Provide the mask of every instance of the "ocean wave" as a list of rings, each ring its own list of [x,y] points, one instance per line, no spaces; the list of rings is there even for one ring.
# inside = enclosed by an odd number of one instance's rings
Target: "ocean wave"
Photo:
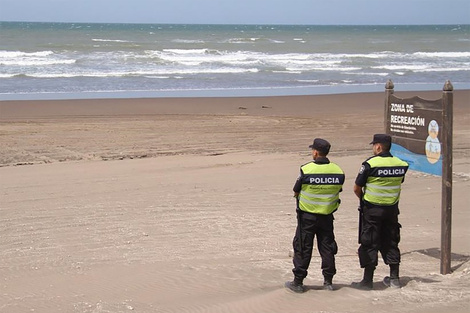
[[[58,65],[63,64],[61,65],[69,64],[73,64],[77,61],[75,60],[59,60],[37,59],[29,59],[23,60],[20,59],[16,60],[0,60],[0,65],[19,67],[28,66],[41,66],[54,65]]]
[[[326,66],[333,66],[338,65],[349,59],[344,55],[334,55],[322,53],[311,54],[309,53],[296,53],[270,54],[258,52],[246,51],[225,51],[206,49],[164,49],[161,51],[146,50],[144,55],[138,56],[141,60],[147,56],[151,58],[156,58],[164,62],[169,62],[170,64],[199,65],[203,63],[210,63],[214,64],[218,63],[235,64],[256,64],[270,66],[286,66],[295,64],[301,66],[317,65]]]
[[[95,38],[97,39],[92,39],[92,41],[97,42],[110,42],[125,43],[129,43],[133,41],[126,40],[110,39],[103,39]]]
[[[316,79],[311,80],[305,79],[299,79],[296,81],[303,83],[317,83],[321,80],[314,80]]]
[[[409,71],[413,71],[422,70],[427,68],[430,66],[423,64],[417,64],[413,65],[409,64],[398,64],[396,65],[387,65],[373,66],[370,68],[377,69],[384,69],[392,71],[401,70]]]
[[[417,52],[412,54],[416,56],[426,57],[437,58],[437,57],[442,58],[470,58],[470,52]]]
[[[161,51],[166,52],[173,54],[181,55],[196,54],[206,54],[208,51],[208,49],[205,48],[201,49],[164,49]]]
[[[380,51],[382,52],[378,52],[362,53],[361,54],[355,53],[348,54],[344,53],[340,53],[332,55],[331,57],[335,58],[344,59],[355,59],[359,58],[370,59],[385,59],[402,56],[403,54],[395,52],[389,51]],[[330,56],[330,54],[322,54],[325,56]]]
[[[272,73],[285,74],[302,74],[302,70],[295,70],[291,69],[288,69],[284,70],[272,70]]]
[[[21,74],[13,74],[15,73],[10,74],[4,73],[0,73],[0,78],[8,78],[21,77],[21,76],[25,77],[25,75]]]
[[[77,61],[74,59],[64,58],[63,56],[57,55],[52,51],[47,50],[47,51],[28,52],[18,51],[4,51],[0,51],[0,65],[7,67],[15,68],[20,67],[39,67],[44,66],[57,65],[72,64]]]
[[[177,43],[194,44],[202,44],[206,42],[203,40],[198,40],[194,39],[196,40],[180,39],[173,39],[172,42]]]
[[[444,67],[442,68],[427,68],[423,69],[415,70],[415,72],[451,72],[466,71],[470,71],[470,67],[466,68],[452,68]]]
[[[286,70],[296,72],[300,71],[303,72],[313,71],[324,72],[344,72],[355,71],[359,71],[363,68],[357,67],[317,67],[311,66],[313,67],[286,67]]]
[[[30,52],[16,51],[12,51],[0,50],[0,59],[9,58],[28,57],[45,57],[54,54],[54,52],[52,51],[44,51]]]
[[[268,66],[275,65],[275,66],[296,64],[299,65],[314,65],[333,66],[342,62],[345,58],[334,58],[327,54],[314,54],[298,53],[276,54],[271,54],[247,51],[235,51],[235,52],[204,49],[191,49],[187,50],[179,49],[165,49],[162,51],[145,51],[149,56],[158,58],[165,61],[174,63],[189,64],[214,63],[245,64],[264,64]]]
[[[6,77],[18,77],[41,78],[68,78],[89,77],[96,78],[119,77],[143,77],[141,76],[157,78],[170,77],[167,75],[182,75],[205,74],[226,74],[249,73],[255,73],[259,71],[257,68],[251,68],[247,69],[241,68],[211,68],[189,69],[164,69],[152,71],[126,71],[104,72],[64,72],[57,73],[49,72],[45,72],[21,74],[11,74]]]
[[[164,53],[158,52],[153,52],[153,55],[164,61],[172,63],[177,63],[187,65],[198,65],[204,63],[216,63],[239,64],[243,63],[252,64],[259,62],[260,58],[248,53],[237,52],[233,53],[221,52],[216,50],[200,49],[193,49],[189,51],[184,51],[176,49],[165,49]]]
[[[428,58],[438,58],[436,57],[445,58],[470,58],[470,52],[421,52],[407,53],[388,51],[382,51],[378,52],[373,52],[365,54],[330,54],[326,54],[333,58],[343,58],[352,59],[357,58],[380,59],[395,59],[393,58],[402,59],[412,59],[417,57]]]
[[[424,72],[447,72],[466,71],[470,71],[470,66],[464,67],[461,66],[457,67],[436,67],[436,64],[417,64],[413,65],[409,64],[400,64],[398,65],[390,65],[376,66],[370,67],[376,69],[384,69],[392,71],[401,71]]]
[[[264,39],[261,38],[255,37],[239,37],[237,38],[231,38],[221,41],[221,43],[242,44],[251,43],[253,43]]]
[[[384,77],[390,75],[390,73],[386,72],[370,72],[358,71],[356,72],[349,72],[346,74],[351,75],[368,76],[379,76]]]

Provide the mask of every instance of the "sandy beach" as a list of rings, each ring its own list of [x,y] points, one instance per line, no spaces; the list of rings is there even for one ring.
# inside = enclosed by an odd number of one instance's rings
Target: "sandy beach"
[[[252,312],[256,313],[315,312],[467,312],[470,304],[470,195],[470,90],[456,90],[454,96],[452,251],[452,274],[440,275],[441,178],[413,171],[408,172],[401,199],[402,251],[401,277],[403,289],[386,289],[381,280],[389,271],[381,262],[376,272],[373,292],[350,289],[351,282],[360,280],[362,275],[357,256],[357,200],[351,189],[361,162],[371,155],[370,140],[374,133],[383,132],[384,93],[371,93],[305,96],[234,98],[179,98],[33,101],[0,101],[0,312]],[[291,245],[296,225],[295,208],[292,190],[300,165],[311,160],[309,146],[316,136],[331,141],[330,159],[342,167],[346,175],[341,205],[335,216],[335,232],[339,248],[334,292],[323,291],[319,254],[315,251],[306,281],[308,292],[298,295],[284,289],[284,282],[292,279]],[[417,95],[425,99],[440,99],[441,92],[396,92],[396,96],[405,98]]]

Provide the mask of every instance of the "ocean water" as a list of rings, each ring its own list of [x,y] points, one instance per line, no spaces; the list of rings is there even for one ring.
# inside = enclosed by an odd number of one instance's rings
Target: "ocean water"
[[[396,90],[441,90],[446,80],[450,80],[456,89],[470,89],[470,25],[388,26],[349,26],[213,25],[127,24],[99,24],[0,22],[0,100],[19,99],[192,96],[237,96],[315,94],[372,91],[383,91],[387,80],[392,79]]]

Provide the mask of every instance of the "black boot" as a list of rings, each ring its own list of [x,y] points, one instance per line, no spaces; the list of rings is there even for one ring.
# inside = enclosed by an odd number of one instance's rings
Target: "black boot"
[[[333,276],[328,275],[324,275],[324,279],[323,288],[324,290],[333,291],[334,289],[332,283]]]
[[[285,287],[294,292],[298,293],[302,293],[305,291],[302,280],[297,279],[292,280],[294,281],[289,281],[285,283]]]
[[[383,283],[387,286],[393,288],[401,288],[401,284],[399,278],[399,264],[390,264],[390,276],[386,276],[383,280]]]
[[[369,290],[373,289],[373,277],[375,269],[375,266],[368,266],[364,268],[364,273],[362,281],[358,282],[353,282],[351,286],[354,288],[362,290]]]

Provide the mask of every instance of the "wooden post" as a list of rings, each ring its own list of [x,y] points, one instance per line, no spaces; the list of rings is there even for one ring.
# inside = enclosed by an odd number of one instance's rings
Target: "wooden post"
[[[384,133],[388,133],[387,125],[388,115],[388,109],[390,105],[390,98],[391,96],[394,92],[394,85],[392,81],[392,80],[389,79],[386,84],[385,89],[385,93],[386,93],[385,97],[384,116]]]
[[[451,231],[452,209],[452,186],[453,158],[452,154],[453,134],[453,87],[450,81],[447,80],[443,88],[443,94],[442,98],[443,102],[443,127],[444,133],[442,137],[442,154],[443,158],[442,167],[442,192],[441,215],[441,253],[440,257],[441,261],[440,272],[442,274],[449,274],[451,271]]]

